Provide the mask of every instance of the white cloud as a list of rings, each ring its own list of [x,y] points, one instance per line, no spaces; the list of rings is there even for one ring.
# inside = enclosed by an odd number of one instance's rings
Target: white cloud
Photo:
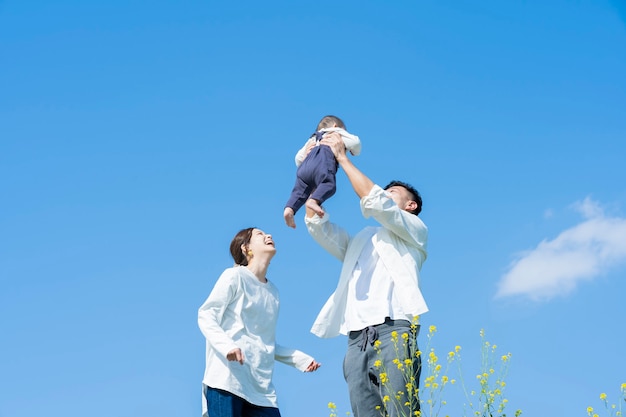
[[[524,296],[534,300],[546,300],[556,296],[568,294],[576,288],[579,283],[595,279],[619,263],[626,261],[626,219],[606,216],[599,204],[588,197],[572,206],[584,216],[585,220],[579,224],[562,232],[555,239],[541,241],[535,249],[520,254],[499,281],[496,297],[515,296]]]

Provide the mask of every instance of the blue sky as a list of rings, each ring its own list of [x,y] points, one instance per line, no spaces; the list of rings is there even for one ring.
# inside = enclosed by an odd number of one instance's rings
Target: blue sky
[[[323,114],[337,114],[362,141],[363,150],[353,162],[380,185],[397,178],[415,184],[425,199],[421,217],[430,229],[429,256],[422,271],[422,289],[431,311],[422,316],[422,324],[439,328],[432,344],[441,355],[461,344],[470,385],[479,360],[480,328],[502,353],[512,352],[506,395],[511,410],[521,408],[526,416],[585,416],[587,406],[600,407],[599,394],[605,391],[613,402],[626,378],[624,339],[626,252],[626,5],[618,1],[518,1],[270,2],[158,1],[56,2],[0,0],[0,336],[0,417],[61,416],[171,417],[200,415],[200,385],[204,364],[204,340],[196,325],[197,311],[223,269],[232,265],[227,246],[238,229],[254,225],[273,235],[279,249],[268,274],[281,291],[280,343],[307,351],[324,365],[316,374],[303,374],[278,363],[274,377],[283,416],[327,417],[327,402],[336,402],[340,414],[350,409],[341,370],[345,338],[317,339],[308,330],[335,284],[341,265],[312,241],[298,212],[298,229],[288,229],[281,214],[295,178],[294,156]],[[357,199],[341,171],[336,195],[325,205],[333,219],[354,233],[372,221],[361,218]],[[463,402],[452,389],[444,413],[462,416]]]

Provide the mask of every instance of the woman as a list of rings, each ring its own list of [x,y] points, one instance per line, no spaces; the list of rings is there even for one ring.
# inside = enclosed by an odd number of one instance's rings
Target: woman
[[[218,417],[280,417],[272,376],[275,359],[305,372],[313,372],[321,366],[312,357],[300,351],[283,347],[275,342],[275,334],[279,305],[278,289],[266,278],[267,270],[276,250],[271,236],[256,228],[248,228],[237,232],[230,245],[230,251],[236,265],[223,271],[209,296],[199,309],[198,318],[199,327],[206,339],[206,366],[203,381],[203,416]]]

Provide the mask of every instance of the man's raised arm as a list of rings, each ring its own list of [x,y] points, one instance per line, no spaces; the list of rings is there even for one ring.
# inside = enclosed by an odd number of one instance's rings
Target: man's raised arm
[[[345,150],[345,146],[343,141],[338,133],[334,132],[324,136],[324,137],[320,142],[320,144],[329,146],[333,152],[338,163],[343,168],[357,195],[361,198],[369,194],[375,184],[357,168],[347,156]]]

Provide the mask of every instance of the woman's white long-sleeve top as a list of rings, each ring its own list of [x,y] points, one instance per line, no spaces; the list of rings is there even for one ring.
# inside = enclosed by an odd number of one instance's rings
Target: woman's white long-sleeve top
[[[313,360],[311,356],[297,350],[284,347],[275,342],[275,331],[279,308],[279,294],[277,289],[269,280],[265,283],[260,282],[253,273],[242,265],[224,270],[207,299],[198,310],[198,323],[201,331],[206,339],[206,365],[203,382],[207,386],[228,391],[255,405],[277,407],[277,400],[272,378],[275,360],[279,361],[304,371]],[[236,348],[240,348],[244,357],[243,365],[236,361],[227,361],[226,354]]]

